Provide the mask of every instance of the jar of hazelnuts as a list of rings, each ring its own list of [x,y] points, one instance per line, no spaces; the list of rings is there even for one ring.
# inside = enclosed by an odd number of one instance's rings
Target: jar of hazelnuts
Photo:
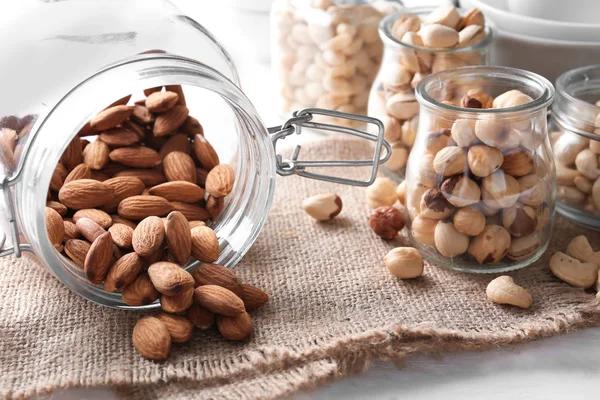
[[[552,144],[557,171],[557,211],[576,222],[596,230],[600,230],[600,65],[592,65],[568,71],[562,74],[556,82],[557,95],[552,111],[550,140]]]
[[[553,99],[554,87],[545,78],[530,72],[511,68],[478,66],[458,68],[429,75],[420,82],[415,92],[420,105],[419,129],[408,163],[406,177],[406,202],[409,218],[411,240],[429,261],[442,267],[469,272],[497,272],[518,269],[538,259],[548,246],[554,217],[556,176],[547,131],[547,110]]]
[[[384,53],[382,65],[372,87],[369,99],[368,115],[378,118],[384,123],[386,139],[392,146],[392,156],[385,166],[394,176],[403,179],[409,153],[414,145],[419,123],[419,106],[415,94],[415,89],[420,80],[429,74],[458,67],[473,65],[484,65],[488,63],[491,45],[494,39],[494,30],[479,9],[462,10],[450,5],[444,5],[437,8],[415,8],[403,10],[385,17],[380,24],[379,34],[384,44]]]

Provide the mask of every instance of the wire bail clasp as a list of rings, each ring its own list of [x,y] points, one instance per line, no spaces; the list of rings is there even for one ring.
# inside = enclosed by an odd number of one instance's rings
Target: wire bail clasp
[[[315,108],[307,108],[293,112],[293,117],[288,120],[281,126],[268,128],[275,150],[277,159],[276,163],[277,173],[282,176],[297,175],[312,179],[356,186],[370,186],[376,178],[379,165],[387,161],[391,154],[391,147],[384,139],[384,127],[382,122],[376,118],[330,110]],[[358,160],[324,160],[320,161],[312,160],[298,161],[301,148],[300,144],[295,146],[290,159],[283,159],[282,155],[277,153],[277,141],[295,133],[300,135],[303,127],[347,134],[375,142],[375,151],[372,159]],[[307,171],[307,168],[316,167],[355,167],[358,166],[373,166],[368,180],[357,180],[322,174]],[[353,128],[325,123],[313,122],[313,115],[320,115],[363,122],[375,125],[377,129],[377,134],[371,133]],[[385,147],[385,154],[381,156],[381,148]]]

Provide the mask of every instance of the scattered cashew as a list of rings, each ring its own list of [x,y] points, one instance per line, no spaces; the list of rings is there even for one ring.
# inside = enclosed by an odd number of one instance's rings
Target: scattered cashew
[[[525,289],[515,284],[513,278],[506,276],[501,276],[496,278],[489,283],[486,290],[486,294],[489,300],[495,303],[513,305],[522,308],[529,308],[532,303],[532,297]]]
[[[575,287],[582,288],[590,288],[597,282],[598,276],[598,266],[594,263],[584,263],[561,252],[557,252],[550,260],[550,270],[556,277],[566,282]]]

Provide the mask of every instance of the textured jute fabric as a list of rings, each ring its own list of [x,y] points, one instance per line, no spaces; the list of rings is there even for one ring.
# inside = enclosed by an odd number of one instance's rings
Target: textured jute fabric
[[[135,399],[253,399],[274,398],[364,370],[376,357],[398,360],[417,352],[476,350],[549,336],[574,329],[600,325],[600,306],[592,293],[573,288],[552,276],[548,269],[548,260],[555,251],[565,249],[571,238],[578,234],[587,234],[595,248],[600,250],[600,235],[576,226],[558,216],[549,250],[536,264],[509,274],[531,293],[535,303],[527,311],[486,301],[485,287],[494,276],[458,273],[427,265],[423,277],[403,282],[390,275],[381,260],[390,248],[409,245],[405,234],[392,241],[383,241],[369,229],[363,188],[349,187],[294,177],[278,179],[275,204],[260,238],[235,270],[244,281],[262,287],[272,298],[265,307],[252,313],[256,329],[250,340],[240,343],[227,341],[214,331],[198,331],[190,343],[173,345],[170,357],[165,362],[153,362],[140,357],[131,346],[131,332],[141,313],[114,310],[97,306],[74,295],[31,258],[3,259],[0,263],[0,289],[3,301],[0,310],[0,397],[26,397],[64,387],[113,385],[120,396]],[[335,191],[343,199],[344,209],[336,219],[327,223],[317,223],[302,211],[301,203],[308,195]],[[303,157],[322,158],[367,158],[371,150],[362,143],[334,140],[303,147]],[[362,168],[345,170],[344,175],[356,177],[367,172]]]

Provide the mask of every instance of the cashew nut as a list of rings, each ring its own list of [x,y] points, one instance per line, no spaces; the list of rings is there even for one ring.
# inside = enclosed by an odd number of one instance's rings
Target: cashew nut
[[[582,288],[590,288],[597,282],[598,276],[598,265],[591,263],[584,263],[561,252],[557,252],[550,260],[550,270],[556,277],[566,282],[575,287]]]
[[[529,308],[532,303],[532,297],[525,289],[515,284],[513,278],[506,276],[501,276],[491,281],[488,285],[486,291],[487,298],[491,301],[498,304],[507,304],[516,306],[522,308]]]

